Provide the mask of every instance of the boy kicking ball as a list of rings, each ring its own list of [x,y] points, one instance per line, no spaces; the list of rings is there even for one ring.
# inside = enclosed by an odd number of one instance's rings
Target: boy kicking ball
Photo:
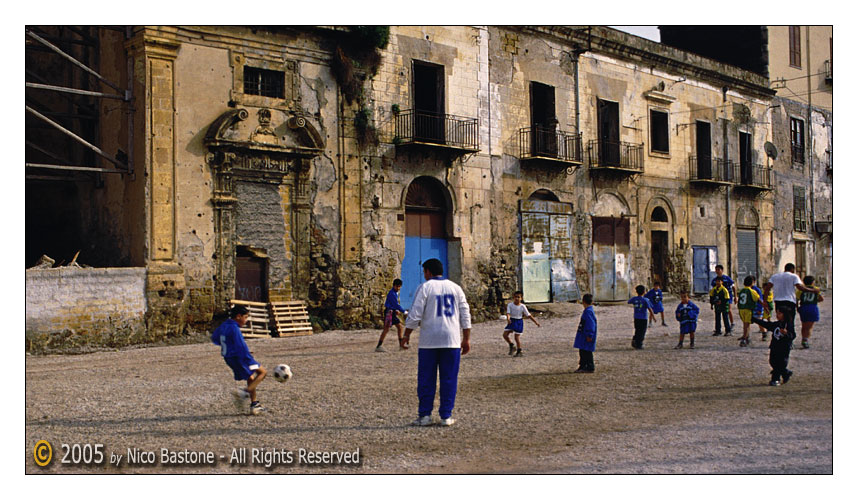
[[[506,315],[508,323],[503,332],[503,337],[509,346],[509,355],[514,355],[514,357],[523,357],[520,338],[524,328],[523,319],[528,317],[539,327],[541,326],[537,320],[530,314],[526,306],[522,303],[523,295],[522,291],[515,291],[513,298],[513,302],[508,304]],[[509,334],[514,331],[515,345],[510,341]]]
[[[213,333],[211,337],[213,343],[221,347],[221,353],[226,363],[233,371],[235,380],[247,380],[247,389],[237,389],[234,395],[236,408],[241,411],[246,400],[250,399],[250,413],[256,416],[265,410],[257,399],[256,389],[267,373],[252,356],[242,335],[240,329],[249,319],[249,311],[244,305],[235,305],[229,312],[229,319],[225,320]]]

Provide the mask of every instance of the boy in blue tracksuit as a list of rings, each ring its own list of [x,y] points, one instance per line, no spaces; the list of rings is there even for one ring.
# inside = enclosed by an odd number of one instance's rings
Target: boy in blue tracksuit
[[[579,367],[574,373],[593,373],[595,369],[593,354],[595,347],[597,332],[597,323],[592,304],[592,294],[585,294],[582,298],[582,303],[585,308],[582,314],[574,342],[573,347],[579,349]]]
[[[652,305],[648,299],[643,296],[646,291],[644,285],[639,285],[635,288],[637,296],[630,299],[628,303],[634,305],[634,319],[635,333],[632,342],[632,347],[639,350],[643,348],[643,343],[647,327],[648,312],[652,313]]]
[[[261,381],[265,378],[267,372],[252,356],[239,328],[249,320],[249,311],[244,305],[235,305],[229,312],[229,319],[225,320],[212,334],[211,339],[214,344],[221,346],[221,353],[226,363],[233,371],[235,380],[247,380],[247,389],[239,389],[234,393],[236,409],[241,410],[245,401],[250,399],[250,411],[254,416],[265,410],[258,401],[256,395],[256,389]]]
[[[675,349],[682,349],[685,335],[689,333],[690,339],[690,348],[694,350],[695,344],[694,337],[697,325],[697,319],[699,315],[699,307],[689,300],[689,295],[687,291],[683,291],[680,295],[681,300],[676,309],[676,318],[680,323],[680,337]]]
[[[663,326],[667,326],[664,317],[664,310],[662,302],[663,300],[663,293],[660,287],[660,282],[655,282],[652,289],[647,292],[644,296],[646,298],[652,303],[652,311],[650,315],[650,324],[655,323],[656,319],[655,314],[661,313],[661,322]]]
[[[397,315],[398,313],[407,314],[407,311],[402,308],[399,301],[399,292],[402,287],[403,282],[398,278],[393,280],[391,291],[388,292],[384,306],[384,324],[383,329],[378,342],[375,352],[386,352],[382,345],[384,340],[389,330],[392,325],[397,328],[397,333],[400,343],[403,336],[403,330],[401,322]],[[401,346],[400,350],[404,350]]]

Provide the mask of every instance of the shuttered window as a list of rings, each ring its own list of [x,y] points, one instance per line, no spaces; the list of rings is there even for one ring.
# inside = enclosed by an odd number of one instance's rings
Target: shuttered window
[[[789,50],[790,66],[801,68],[801,45],[800,26],[789,26]]]
[[[800,186],[794,186],[793,192],[794,194],[794,231],[806,232],[807,228],[807,215],[806,211],[805,188]]]
[[[669,153],[669,136],[668,113],[659,110],[651,109],[650,114],[651,140],[651,151],[662,153]]]

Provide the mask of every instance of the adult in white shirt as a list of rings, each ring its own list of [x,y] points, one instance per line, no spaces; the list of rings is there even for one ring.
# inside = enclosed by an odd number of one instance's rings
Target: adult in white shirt
[[[412,331],[419,327],[420,331],[418,350],[418,379],[417,390],[419,402],[418,417],[411,425],[427,426],[432,424],[431,416],[436,390],[436,377],[440,374],[440,396],[439,413],[441,425],[448,426],[455,422],[451,415],[454,406],[457,389],[460,356],[468,353],[470,349],[469,341],[471,325],[469,307],[464,292],[458,284],[443,278],[443,264],[437,259],[430,259],[423,263],[425,281],[415,291],[414,300],[405,323],[405,332],[400,342],[403,348],[407,348]]]
[[[801,279],[795,273],[795,265],[792,263],[787,263],[783,272],[771,276],[769,280],[773,286],[772,291],[776,309],[783,310],[791,338],[795,338],[794,319],[796,311],[796,288],[802,291],[815,291],[813,288],[807,287],[803,284]],[[765,310],[769,309],[768,304],[764,302]]]

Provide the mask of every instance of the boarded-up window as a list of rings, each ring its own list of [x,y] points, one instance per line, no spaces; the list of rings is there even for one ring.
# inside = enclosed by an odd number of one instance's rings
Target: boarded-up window
[[[800,26],[789,26],[789,50],[790,66],[801,68],[801,45]]]
[[[651,150],[654,152],[665,153],[669,153],[669,137],[668,114],[669,113],[651,108],[650,113]]]
[[[807,228],[807,216],[806,209],[805,188],[801,186],[794,186],[793,192],[794,194],[794,230],[796,231],[805,232]]]

